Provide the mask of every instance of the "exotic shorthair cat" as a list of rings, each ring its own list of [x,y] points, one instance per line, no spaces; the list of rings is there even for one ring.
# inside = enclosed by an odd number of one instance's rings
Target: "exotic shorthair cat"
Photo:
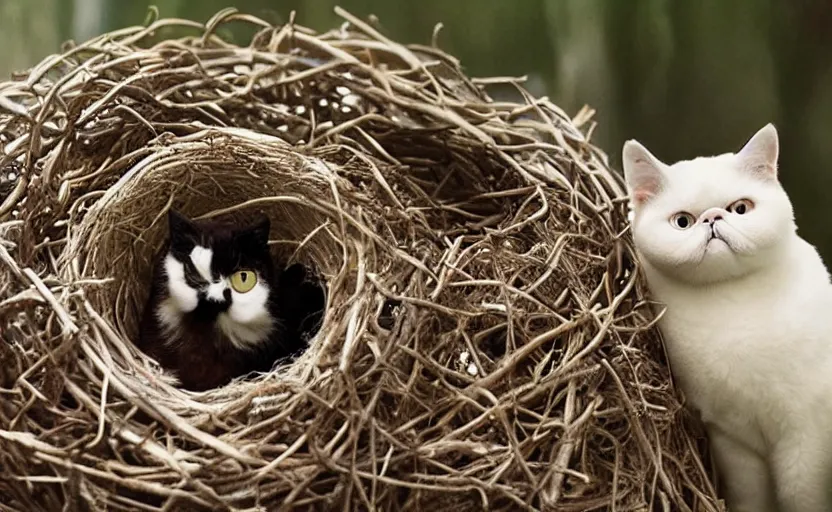
[[[667,307],[659,325],[665,339],[671,370],[691,405],[700,412],[707,431],[730,512],[832,512],[832,288],[827,270],[815,248],[798,236],[790,200],[778,180],[778,135],[771,123],[756,133],[739,152],[664,165],[637,141],[628,141],[623,147],[623,167],[634,210],[632,225],[636,248],[654,298]]]
[[[157,261],[151,291],[142,319],[138,347],[176,374],[183,387],[197,391],[218,387],[246,373],[269,371],[276,360],[297,353],[305,344],[304,335],[320,321],[324,304],[323,288],[305,279],[304,267],[297,264],[281,273],[276,270],[268,246],[270,223],[268,217],[248,226],[237,226],[227,221],[192,221],[172,210],[168,215],[170,236]]]

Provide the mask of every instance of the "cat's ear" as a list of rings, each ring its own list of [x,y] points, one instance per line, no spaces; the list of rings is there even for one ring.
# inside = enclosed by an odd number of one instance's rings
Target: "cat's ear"
[[[779,154],[779,143],[777,131],[773,124],[769,123],[758,131],[744,146],[737,154],[737,156],[743,169],[765,179],[777,179],[777,166]]]
[[[175,243],[194,239],[198,233],[198,229],[192,221],[177,211],[172,209],[168,210],[168,222],[171,240]]]
[[[636,206],[640,206],[659,193],[664,183],[664,171],[665,165],[654,156],[642,145],[634,140],[628,140],[624,145],[622,153],[624,174],[626,183],[631,196]]]
[[[270,233],[270,220],[268,217],[264,217],[246,229],[242,230],[237,233],[237,239],[242,242],[254,246],[267,247]]]

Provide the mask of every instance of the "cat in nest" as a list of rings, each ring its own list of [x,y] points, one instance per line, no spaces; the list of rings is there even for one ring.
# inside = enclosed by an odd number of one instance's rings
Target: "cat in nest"
[[[228,220],[193,221],[172,209],[168,214],[169,238],[156,260],[150,295],[141,321],[138,347],[176,375],[183,388],[199,391],[215,388],[226,384],[235,378],[254,372],[268,372],[278,359],[295,355],[305,348],[307,337],[317,329],[322,317],[325,299],[322,286],[309,277],[305,267],[298,264],[281,271],[276,268],[268,247],[270,221],[265,217],[249,225],[239,226]]]
[[[778,134],[771,123],[757,132],[738,152],[697,158],[667,166],[636,141],[627,141],[622,149],[624,174],[634,211],[632,227],[636,249],[653,298],[666,310],[659,321],[672,372],[688,402],[699,413],[706,428],[728,509],[733,512],[832,512],[832,287],[829,274],[816,249],[797,234],[792,205],[778,178]]]

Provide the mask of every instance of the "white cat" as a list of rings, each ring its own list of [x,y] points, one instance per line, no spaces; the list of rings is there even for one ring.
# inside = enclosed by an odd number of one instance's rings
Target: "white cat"
[[[832,285],[827,270],[815,248],[798,236],[790,200],[777,179],[778,142],[777,130],[770,124],[758,131],[739,152],[664,165],[637,141],[628,141],[623,147],[623,166],[634,209],[632,227],[636,248],[654,299],[667,307],[659,323],[666,345],[672,372],[690,404],[702,414],[719,471],[725,483],[724,496],[731,512],[832,512]]]

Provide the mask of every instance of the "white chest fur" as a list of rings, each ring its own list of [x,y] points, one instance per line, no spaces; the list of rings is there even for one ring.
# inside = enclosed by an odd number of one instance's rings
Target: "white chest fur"
[[[668,307],[660,323],[673,373],[690,404],[700,411],[724,471],[733,473],[726,476],[750,490],[748,494],[734,492],[733,510],[792,511],[796,512],[829,510],[832,495],[824,496],[825,489],[832,488],[832,290],[824,267],[815,250],[796,236],[790,264],[723,284],[693,286],[666,279],[647,264],[646,270],[654,297]],[[777,508],[775,491],[778,486],[782,501],[794,505]],[[791,501],[781,495],[793,492]],[[769,474],[775,475],[776,482],[769,482]]]

